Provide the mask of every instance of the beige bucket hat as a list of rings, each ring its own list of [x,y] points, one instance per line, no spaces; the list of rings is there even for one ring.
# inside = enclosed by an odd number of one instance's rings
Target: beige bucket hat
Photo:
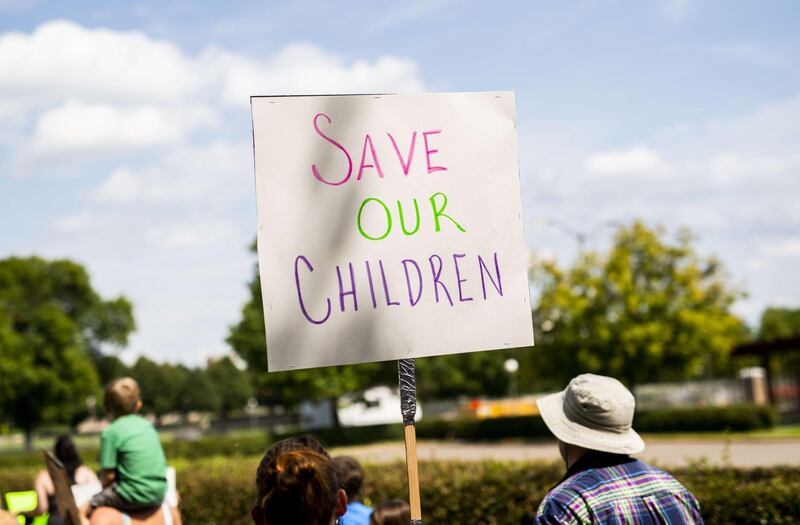
[[[550,431],[563,442],[598,451],[621,454],[634,454],[642,452],[645,447],[644,440],[631,428],[636,401],[630,391],[620,382],[614,378],[591,374],[583,374],[572,379],[564,391],[538,398],[537,402],[542,418]]]

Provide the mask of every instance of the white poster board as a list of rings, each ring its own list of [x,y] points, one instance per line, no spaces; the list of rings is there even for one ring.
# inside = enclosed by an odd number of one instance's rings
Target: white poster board
[[[268,351],[268,370],[275,371],[526,346],[534,344],[519,187],[514,96],[513,92],[395,95],[251,97],[258,218],[257,236]]]

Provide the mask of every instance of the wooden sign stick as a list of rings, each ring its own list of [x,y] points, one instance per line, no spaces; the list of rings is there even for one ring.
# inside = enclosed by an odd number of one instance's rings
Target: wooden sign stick
[[[403,419],[405,435],[406,467],[408,475],[410,512],[411,516],[411,525],[422,525],[421,501],[420,496],[415,427],[416,403],[416,393],[415,364],[413,359],[399,359],[398,364],[398,372],[401,403],[401,411]]]

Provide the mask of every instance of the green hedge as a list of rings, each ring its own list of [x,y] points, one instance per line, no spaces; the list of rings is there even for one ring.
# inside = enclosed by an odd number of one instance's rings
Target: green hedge
[[[742,405],[734,405],[725,407],[681,408],[638,412],[634,419],[634,428],[641,432],[699,432],[728,430],[735,431],[747,431],[773,427],[777,421],[777,413],[772,407],[766,406]]]
[[[421,491],[425,521],[430,524],[460,525],[464,524],[517,525],[526,513],[533,512],[546,492],[562,475],[563,467],[556,463],[524,462],[421,462],[420,467]],[[713,469],[698,467],[673,472],[699,499],[703,515],[707,523],[722,524],[783,524],[800,523],[800,469],[792,468],[750,469]],[[254,475],[260,456],[237,458],[225,457],[176,461],[184,522],[199,525],[249,525],[249,511],[254,499]],[[405,467],[401,462],[385,465],[365,465],[367,483],[364,497],[373,504],[396,496],[407,500]],[[0,492],[29,489],[35,472],[35,468],[0,469]]]
[[[464,419],[451,421],[431,420],[422,420],[417,425],[417,437],[421,439],[455,439],[467,441],[489,441],[513,438],[521,438],[544,437],[551,435],[540,416],[529,416],[527,417],[508,417],[488,419]]]
[[[227,436],[223,435],[215,436],[207,436],[200,439],[189,441],[175,440],[162,443],[166,457],[171,460],[179,458],[184,459],[197,459],[215,456],[238,457],[262,454],[275,440],[267,433],[259,433],[255,434]],[[89,457],[96,457],[99,452],[86,450],[85,454]]]
[[[196,459],[215,456],[238,457],[262,454],[274,440],[268,433],[259,433],[250,435],[238,436],[209,436],[193,441],[183,441],[177,440],[161,442],[166,455],[170,461],[176,459]],[[35,464],[42,464],[43,458],[41,451],[31,451],[0,455],[0,469],[17,467]],[[81,455],[84,461],[93,465],[99,457],[99,449],[94,447],[80,450]]]
[[[634,420],[634,427],[637,431],[645,433],[672,432],[695,432],[748,431],[772,427],[777,422],[777,415],[773,407],[748,405],[733,405],[724,407],[680,408],[636,412]],[[451,421],[435,420],[422,420],[417,425],[417,437],[425,439],[455,439],[471,441],[542,437],[551,436],[540,416],[527,416],[486,419],[464,419]]]
[[[312,433],[316,436],[323,442],[331,446],[344,446],[373,443],[383,441],[402,440],[404,435],[402,424],[377,425],[360,427],[346,427],[338,429],[331,429],[315,431]],[[277,441],[293,434],[283,434],[275,436]]]
[[[726,407],[682,408],[636,412],[633,427],[644,433],[673,432],[699,432],[748,431],[773,427],[778,419],[775,410],[766,406],[735,405]],[[515,438],[523,439],[549,437],[550,433],[539,416],[484,419],[465,418],[456,420],[424,419],[417,423],[417,438],[422,439],[455,439],[469,441],[490,441]],[[168,441],[163,443],[166,455],[172,460],[178,458],[193,459],[214,456],[225,456],[234,457],[260,454],[274,441],[293,434],[289,433],[272,436],[266,433],[237,436],[210,436],[194,441]],[[320,439],[331,446],[344,446],[402,439],[403,434],[402,425],[398,424],[323,430],[315,433]],[[41,462],[41,452],[0,455],[0,468],[26,465]],[[97,457],[98,449],[87,449],[83,451],[84,459],[91,461]]]

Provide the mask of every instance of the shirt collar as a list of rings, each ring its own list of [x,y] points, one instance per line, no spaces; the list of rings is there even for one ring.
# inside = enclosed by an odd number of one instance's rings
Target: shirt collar
[[[611,467],[634,461],[636,461],[636,459],[624,454],[616,454],[597,451],[589,451],[573,463],[564,476],[555,486],[556,487],[569,478],[581,472],[592,469]]]

